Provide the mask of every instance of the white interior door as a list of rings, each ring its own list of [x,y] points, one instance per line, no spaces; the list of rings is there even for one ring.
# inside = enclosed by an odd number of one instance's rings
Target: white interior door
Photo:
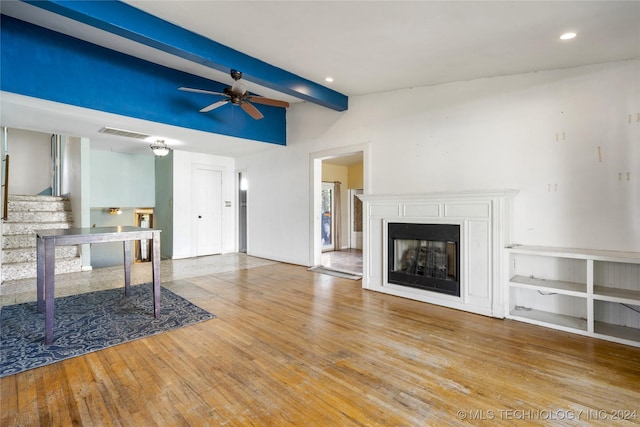
[[[222,253],[222,174],[220,171],[196,167],[193,176],[193,186],[195,222],[196,256],[201,256]]]

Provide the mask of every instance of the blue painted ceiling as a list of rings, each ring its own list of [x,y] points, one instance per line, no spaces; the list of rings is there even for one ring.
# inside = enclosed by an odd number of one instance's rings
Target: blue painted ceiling
[[[201,108],[217,100],[214,95],[181,92],[177,89],[182,86],[201,88],[221,93],[225,85],[133,57],[3,15],[0,30],[1,56],[0,87],[3,91],[79,107],[160,123],[224,135],[286,146],[286,111],[282,108],[260,105],[260,110],[264,115],[263,119],[255,120],[233,105],[226,105],[212,113],[199,113]],[[32,120],[37,121],[35,114]]]
[[[308,82],[299,75],[319,83],[329,73],[336,80],[329,86],[343,93],[355,96],[468,80],[638,58],[640,2],[597,1],[543,2],[424,2],[372,1],[353,2],[307,1],[160,1],[130,0],[98,2],[44,1],[3,1],[0,10],[4,14],[82,40],[177,70],[202,77],[216,87],[215,80],[229,84],[228,69],[239,68],[244,72],[251,91],[261,95],[293,102],[304,100],[337,109],[323,113],[332,116],[348,106],[346,97],[338,96],[345,104],[332,100],[333,93],[313,84],[303,89]],[[75,109],[74,121],[68,120],[71,109],[48,104],[33,111],[32,98],[26,100],[5,92],[0,102],[2,123],[21,127],[28,122],[22,119],[37,114],[42,129],[53,129],[60,123],[68,123],[71,129],[83,128],[83,135],[89,134],[97,122],[113,122],[152,129],[151,122],[126,121],[124,116],[99,117],[89,122],[85,111]],[[185,143],[184,148],[194,151],[211,148],[211,141],[221,134],[206,132],[183,134],[187,128],[153,128],[176,133],[175,139],[197,141],[197,145]],[[558,40],[558,35],[569,29],[579,33],[571,43]],[[253,58],[221,45],[213,40],[250,54]],[[240,67],[229,60],[232,56],[243,63]],[[234,148],[246,141],[233,140]],[[184,101],[200,104],[195,97]],[[282,68],[278,70],[263,60]]]
[[[347,96],[262,61],[247,55],[151,15],[122,2],[114,0],[99,1],[25,0],[25,2],[77,21],[109,32],[217,70],[228,73],[233,69],[242,71],[244,79],[289,95],[339,111],[345,111],[349,105]]]
[[[199,109],[217,100],[213,95],[179,92],[177,88],[183,86],[222,92],[224,84],[146,61],[46,29],[2,14],[2,66],[0,87],[3,91],[119,115],[229,136],[281,145],[286,145],[286,110],[261,104],[258,109],[265,115],[263,120],[253,120],[240,109],[230,104],[209,113],[199,113]],[[232,68],[243,71],[243,79],[284,94],[338,111],[347,110],[348,98],[344,95],[165,21],[119,1],[93,1],[23,0],[22,2],[73,21],[96,28],[214,70],[228,73]]]

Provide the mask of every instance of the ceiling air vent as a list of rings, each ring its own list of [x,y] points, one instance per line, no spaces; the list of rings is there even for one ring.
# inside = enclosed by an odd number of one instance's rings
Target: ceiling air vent
[[[104,127],[98,132],[108,134],[131,138],[144,140],[152,136],[150,135],[137,132],[119,129],[107,127]]]

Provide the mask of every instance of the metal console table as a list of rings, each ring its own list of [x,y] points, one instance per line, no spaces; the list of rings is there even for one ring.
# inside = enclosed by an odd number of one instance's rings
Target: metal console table
[[[128,226],[118,226],[116,227],[82,228],[42,230],[36,231],[37,247],[37,312],[45,312],[45,344],[49,345],[53,343],[55,283],[55,246],[115,242],[123,242],[124,254],[124,269],[125,295],[129,297],[130,291],[131,265],[132,260],[131,247],[131,241],[152,239],[152,262],[153,282],[154,316],[159,317],[160,307],[160,230]]]

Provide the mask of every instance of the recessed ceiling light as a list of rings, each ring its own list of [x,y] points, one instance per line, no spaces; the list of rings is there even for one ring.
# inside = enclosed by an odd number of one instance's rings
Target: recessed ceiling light
[[[328,76],[328,77],[325,78],[325,81],[330,83],[334,81],[334,79],[333,78]]]
[[[573,32],[569,32],[562,34],[560,37],[561,40],[569,40],[575,38],[577,34]]]

